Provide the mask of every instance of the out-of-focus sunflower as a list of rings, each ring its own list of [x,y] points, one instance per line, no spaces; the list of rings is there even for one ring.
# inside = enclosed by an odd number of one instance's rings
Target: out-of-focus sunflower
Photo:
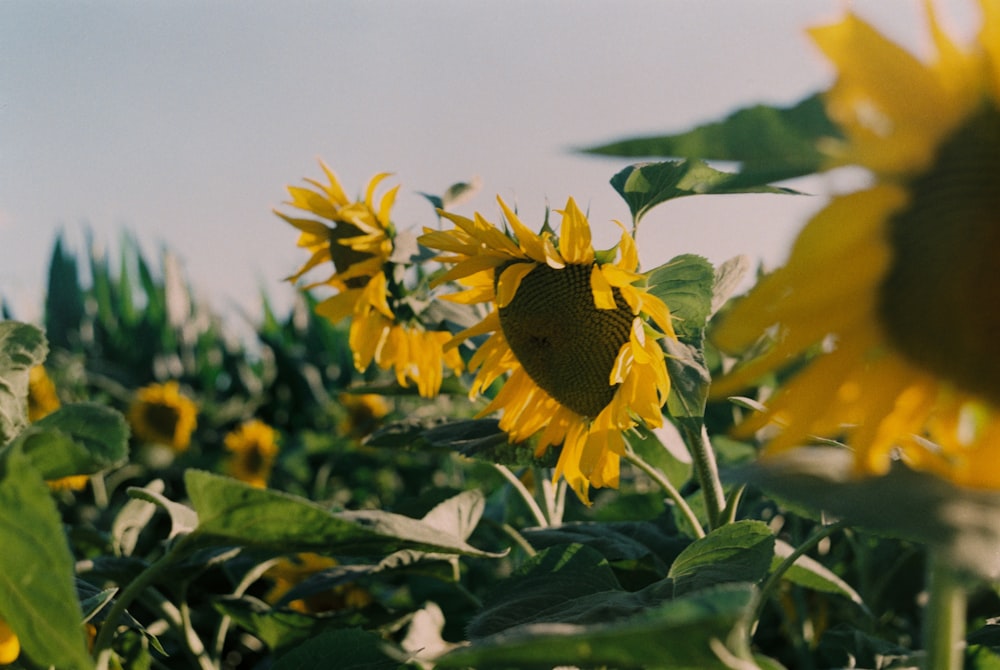
[[[383,396],[376,394],[364,394],[340,393],[339,399],[347,414],[339,424],[338,428],[342,435],[358,438],[362,438],[372,433],[378,426],[379,420],[386,416],[391,410],[390,404]]]
[[[800,233],[786,265],[767,277],[735,307],[714,337],[724,350],[742,351],[771,326],[779,325],[773,348],[715,385],[716,395],[732,393],[808,351],[821,351],[768,402],[767,408],[744,424],[747,434],[773,421],[783,429],[769,444],[766,453],[777,453],[805,442],[812,436],[842,436],[854,448],[858,473],[885,473],[895,452],[910,464],[961,485],[1000,489],[1000,422],[995,411],[1000,400],[1000,270],[1000,3],[982,0],[983,24],[976,41],[965,47],[947,35],[927,5],[934,53],[923,62],[850,13],[838,23],[809,31],[814,41],[837,68],[837,80],[825,98],[828,114],[840,125],[844,138],[827,144],[834,165],[858,164],[874,173],[874,186],[834,198]]]
[[[0,616],[0,665],[6,665],[14,663],[20,654],[20,643],[17,636],[4,619]]]
[[[265,488],[279,450],[277,433],[274,428],[259,420],[254,419],[243,423],[228,433],[224,438],[223,442],[226,449],[230,454],[227,464],[228,473],[235,478],[259,488]]]
[[[375,191],[388,174],[379,174],[369,181],[363,201],[353,201],[348,198],[335,174],[321,162],[328,183],[306,179],[313,188],[287,187],[292,200],[287,204],[319,218],[298,218],[279,212],[275,213],[300,231],[298,245],[311,252],[311,258],[288,280],[296,281],[314,268],[331,263],[335,272],[324,280],[304,287],[308,289],[321,285],[332,287],[337,292],[317,305],[317,313],[334,323],[350,317],[349,341],[355,367],[364,372],[373,361],[383,370],[393,369],[400,386],[415,383],[421,396],[432,397],[439,391],[445,366],[455,371],[461,370],[462,360],[456,352],[444,352],[443,345],[452,336],[447,332],[426,329],[407,304],[398,300],[395,281],[386,274],[397,235],[389,216],[399,187],[392,188],[376,202]]]
[[[264,577],[272,581],[273,585],[264,598],[267,603],[276,604],[293,588],[317,573],[336,567],[339,563],[336,559],[309,552],[281,558],[265,572]],[[304,613],[317,613],[337,611],[347,609],[362,609],[373,602],[372,594],[355,584],[343,584],[288,603],[288,608]]]
[[[498,200],[513,234],[501,230],[478,214],[472,219],[442,212],[457,228],[445,231],[426,230],[419,240],[425,246],[447,252],[437,259],[453,266],[437,282],[458,281],[469,289],[443,297],[463,304],[487,303],[495,307],[483,321],[457,335],[453,344],[484,333],[493,333],[471,358],[469,368],[477,371],[470,394],[476,396],[504,374],[510,375],[481,415],[503,409],[500,427],[518,442],[539,433],[536,453],[540,455],[550,446],[563,445],[554,475],[563,476],[582,500],[588,502],[588,487],[618,486],[620,458],[625,448],[622,432],[642,421],[651,426],[662,425],[661,408],[671,388],[659,337],[674,337],[669,310],[664,303],[643,288],[634,239],[624,230],[616,250],[594,252],[588,221],[571,197],[563,211],[558,239],[552,232],[533,233],[499,197]]]
[[[168,445],[176,452],[183,452],[189,447],[191,435],[196,427],[198,408],[193,401],[181,394],[178,382],[170,381],[163,384],[152,384],[138,390],[128,412],[128,419],[134,435],[141,440]]]
[[[36,365],[29,370],[28,407],[28,421],[34,422],[52,413],[61,406],[55,385],[49,376],[44,366]]]

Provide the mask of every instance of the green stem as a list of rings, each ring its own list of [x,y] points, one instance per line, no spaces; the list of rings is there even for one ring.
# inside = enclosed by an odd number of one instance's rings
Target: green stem
[[[648,463],[635,453],[632,448],[628,446],[624,458],[644,472],[660,486],[677,506],[687,519],[698,539],[705,537],[705,533],[697,516],[677,489],[660,471]]]
[[[929,599],[925,609],[923,627],[925,652],[926,656],[922,667],[934,670],[960,670],[963,666],[963,645],[966,621],[966,592],[954,571],[940,555],[932,549],[929,555],[928,583]]]
[[[187,550],[183,537],[166,553],[147,568],[117,596],[95,639],[93,650],[93,655],[95,659],[100,657],[105,650],[110,648],[118,624],[130,604]]]
[[[726,505],[725,495],[722,485],[714,452],[703,423],[700,418],[683,418],[678,421],[678,426],[692,459],[704,497],[710,531],[723,524],[723,515]]]
[[[510,469],[501,464],[493,464],[497,471],[502,474],[520,495],[527,505],[539,526],[544,528],[550,525],[543,511],[534,498],[518,477],[513,474]]]
[[[846,523],[842,521],[834,523],[821,527],[810,537],[787,556],[771,573],[761,587],[758,594],[751,625],[755,628],[761,616],[764,606],[786,573],[801,556],[819,544],[819,542],[845,527]]]

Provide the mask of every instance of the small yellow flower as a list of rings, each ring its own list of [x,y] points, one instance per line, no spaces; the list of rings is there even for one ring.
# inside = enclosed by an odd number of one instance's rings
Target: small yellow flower
[[[832,166],[854,164],[868,169],[876,180],[871,188],[837,197],[802,229],[786,265],[766,278],[734,308],[714,337],[723,350],[742,351],[771,326],[780,326],[773,348],[716,385],[715,395],[729,394],[817,348],[823,350],[770,401],[766,411],[751,418],[742,429],[748,433],[772,422],[783,428],[765,453],[776,454],[819,436],[842,436],[854,450],[858,474],[884,474],[897,452],[910,466],[933,472],[959,485],[1000,489],[1000,357],[996,349],[1000,331],[1000,46],[1000,2],[980,0],[984,21],[977,41],[967,47],[956,43],[941,29],[928,2],[933,54],[921,62],[852,13],[835,25],[812,29],[812,39],[839,70],[837,80],[826,96],[827,109],[847,139],[827,144]]]
[[[438,282],[456,280],[468,290],[443,297],[460,303],[490,303],[495,309],[480,323],[459,334],[451,344],[492,332],[470,360],[469,368],[477,372],[470,395],[476,396],[504,375],[508,375],[500,391],[480,415],[504,410],[499,426],[518,442],[539,434],[536,452],[539,456],[550,446],[563,445],[554,476],[563,476],[582,500],[588,503],[588,487],[618,486],[620,458],[625,448],[622,432],[642,422],[651,426],[662,425],[662,408],[670,389],[660,337],[675,337],[668,307],[643,287],[644,276],[638,273],[638,256],[633,238],[623,229],[615,262],[600,260],[592,246],[589,223],[571,197],[563,211],[559,238],[547,231],[537,234],[528,229],[502,199],[498,199],[513,236],[476,214],[474,220],[441,211],[457,227],[447,231],[426,230],[419,242],[447,253],[437,259],[453,266]]]
[[[5,665],[13,663],[18,657],[20,653],[20,643],[17,636],[4,619],[0,616],[0,665]]]
[[[181,394],[178,382],[170,381],[163,384],[152,384],[141,389],[137,392],[128,413],[128,419],[134,434],[140,440],[168,445],[177,452],[185,451],[189,447],[191,435],[196,426],[198,407],[192,400]]]
[[[227,434],[224,439],[224,446],[231,454],[228,460],[228,473],[235,478],[260,488],[265,488],[279,450],[277,442],[277,431],[263,422],[255,419],[244,423]]]
[[[448,332],[427,329],[412,313],[412,307],[396,300],[393,281],[385,272],[394,248],[395,231],[389,215],[399,187],[389,190],[376,204],[375,191],[388,174],[379,174],[370,181],[363,201],[351,201],[346,195],[337,177],[325,164],[321,164],[329,183],[306,180],[313,188],[287,187],[292,200],[287,204],[320,219],[294,217],[278,212],[274,212],[301,232],[298,245],[311,253],[310,259],[288,280],[296,281],[314,268],[331,263],[335,272],[324,280],[304,288],[327,285],[337,292],[317,306],[316,312],[334,323],[350,318],[349,342],[355,367],[364,372],[373,361],[383,370],[393,370],[401,387],[414,383],[422,397],[434,397],[440,388],[444,366],[456,372],[463,367],[458,352],[445,352],[442,345],[451,337]]]
[[[28,421],[34,422],[50,414],[59,408],[61,404],[55,386],[43,365],[36,365],[29,370],[28,409]]]
[[[363,394],[341,393],[339,399],[347,414],[339,426],[339,430],[342,435],[359,438],[369,435],[378,425],[378,421],[387,415],[391,410],[390,404],[383,396],[375,394]]]
[[[339,563],[335,559],[312,553],[301,553],[294,556],[280,559],[263,575],[273,582],[273,586],[264,597],[265,601],[272,604],[279,602],[291,589],[316,573],[336,567]],[[310,596],[306,598],[294,600],[287,604],[289,608],[304,613],[317,613],[337,611],[345,609],[361,609],[374,602],[371,594],[366,590],[354,584],[344,584]]]

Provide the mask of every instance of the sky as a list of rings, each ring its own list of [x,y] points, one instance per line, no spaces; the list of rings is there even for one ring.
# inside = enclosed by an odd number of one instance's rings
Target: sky
[[[401,190],[392,218],[402,230],[435,224],[436,216],[418,192],[440,193],[454,182],[481,177],[483,189],[457,211],[499,220],[495,195],[516,203],[524,220],[540,224],[546,204],[559,209],[570,195],[588,212],[598,246],[611,246],[617,234],[611,219],[629,220],[628,210],[608,182],[629,161],[580,155],[572,149],[627,137],[680,131],[753,103],[790,104],[829,85],[833,73],[808,40],[803,28],[836,19],[847,3],[840,0],[423,0],[338,0],[115,2],[7,1],[0,3],[0,292],[21,319],[38,319],[52,244],[61,230],[76,251],[84,252],[84,230],[113,255],[123,233],[133,234],[151,259],[167,248],[176,255],[197,293],[224,314],[237,308],[257,316],[262,290],[279,306],[290,305],[296,289],[281,281],[306,260],[292,228],[272,213],[286,198],[285,186],[321,176],[320,158],[337,172],[349,194],[360,194],[372,175],[390,171]],[[661,206],[644,219],[638,237],[642,265],[649,269],[680,253],[700,253],[716,263],[742,252],[773,267],[784,258],[793,235],[830,193],[856,182],[856,175],[835,175],[790,183],[813,196],[739,195],[686,198]],[[903,43],[921,45],[923,22],[917,0],[857,0],[854,9]],[[952,2],[946,8],[961,25],[971,2]]]

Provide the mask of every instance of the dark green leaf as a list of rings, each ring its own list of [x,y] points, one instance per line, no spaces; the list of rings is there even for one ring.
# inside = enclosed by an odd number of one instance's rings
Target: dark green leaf
[[[817,147],[818,140],[829,137],[840,137],[840,132],[827,115],[820,93],[809,96],[792,106],[784,108],[765,105],[758,105],[738,110],[721,121],[701,125],[689,131],[670,135],[634,138],[585,149],[587,153],[635,158],[642,157],[693,157],[709,160],[737,161],[743,163],[742,174],[731,184],[748,186],[773,182],[813,173],[821,169],[825,157]]]
[[[61,233],[55,241],[49,267],[48,284],[45,298],[44,317],[45,332],[54,346],[68,349],[79,341],[81,323],[85,315],[84,295],[79,278],[79,270],[75,257],[64,250],[64,240]]]
[[[674,580],[675,594],[680,595],[694,592],[720,584],[734,582],[757,582],[767,574],[774,556],[775,537],[765,523],[751,519],[724,525],[688,546],[674,562],[668,575]]]
[[[44,334],[36,327],[18,322],[8,321],[0,323],[0,446],[7,443],[27,426],[27,400],[30,369],[44,361],[48,348]]]
[[[513,668],[526,669],[573,665],[585,667],[606,666],[617,668],[670,668],[674,670],[701,670],[732,667],[733,658],[747,659],[751,656],[743,632],[755,589],[749,585],[740,584],[721,587],[642,609],[633,615],[613,622],[585,625],[565,623],[537,623],[523,625],[472,643],[436,659],[437,667]]]
[[[648,211],[659,204],[680,197],[703,194],[762,193],[797,194],[794,190],[762,184],[746,184],[737,182],[738,175],[718,170],[695,158],[690,158],[680,161],[670,161],[654,163],[641,163],[627,167],[612,177],[611,184],[627,203],[635,223],[639,222]]]
[[[941,557],[956,569],[993,579],[1000,577],[1000,493],[957,487],[931,474],[913,471],[898,463],[884,476],[857,477],[853,454],[843,448],[811,446],[772,457],[732,473],[727,479],[752,483],[772,495],[818,512],[823,511],[832,516],[877,533],[910,540],[935,547]]]
[[[664,337],[662,341],[667,354],[666,365],[671,382],[671,387],[667,402],[667,407],[670,415],[679,421],[694,420],[700,424],[705,411],[711,380],[710,374],[705,363],[703,349],[699,346],[691,345]]]
[[[332,666],[344,670],[392,670],[410,666],[404,665],[388,656],[383,651],[387,645],[379,636],[361,629],[347,629],[325,632],[307,641],[277,658],[272,666],[272,670],[329,670]]]
[[[253,487],[243,482],[201,471],[189,470],[185,476],[188,494],[199,520],[196,535],[205,541],[269,548],[286,553],[296,551],[322,551],[331,553],[360,555],[373,554],[384,555],[406,548],[443,553],[495,557],[501,555],[478,550],[463,540],[419,520],[392,513],[376,510],[334,513],[311,501],[281,492]]]
[[[70,669],[92,667],[87,650],[82,627],[83,616],[74,585],[74,562],[64,535],[62,521],[50,492],[42,477],[23,454],[16,450],[9,453],[0,481],[0,536],[3,548],[0,552],[0,600],[3,616],[19,638],[24,653],[38,665]]]

